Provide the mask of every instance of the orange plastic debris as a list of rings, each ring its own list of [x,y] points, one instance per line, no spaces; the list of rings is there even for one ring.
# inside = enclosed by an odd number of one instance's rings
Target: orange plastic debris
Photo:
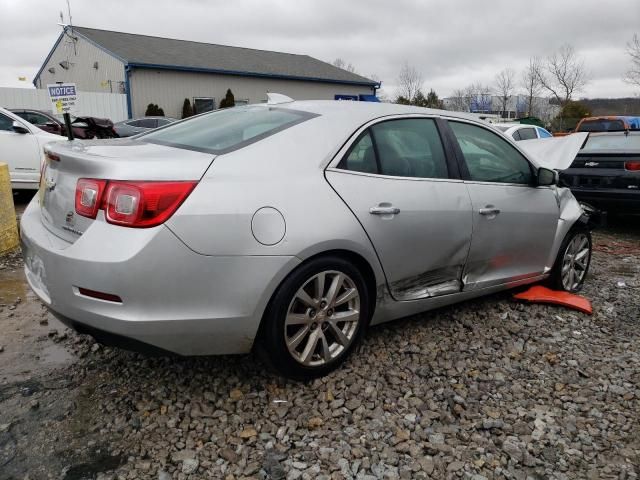
[[[548,303],[560,305],[580,311],[588,314],[592,314],[592,306],[590,301],[582,296],[563,291],[556,291],[540,285],[536,285],[523,292],[514,294],[513,297],[520,300],[524,300],[537,303]]]

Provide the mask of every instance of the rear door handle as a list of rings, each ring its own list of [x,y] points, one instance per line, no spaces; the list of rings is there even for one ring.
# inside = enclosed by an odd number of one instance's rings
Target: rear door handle
[[[375,215],[393,215],[398,214],[400,213],[400,209],[396,207],[386,206],[375,206],[377,207],[372,207],[369,209],[369,213]]]
[[[500,213],[501,211],[500,209],[490,205],[488,205],[484,208],[480,208],[478,212],[479,212],[479,214],[487,216],[492,215],[496,215]]]

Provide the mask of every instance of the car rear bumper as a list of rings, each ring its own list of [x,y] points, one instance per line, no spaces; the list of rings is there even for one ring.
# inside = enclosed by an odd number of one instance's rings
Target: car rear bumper
[[[251,349],[265,307],[272,293],[285,276],[299,261],[296,257],[276,256],[208,256],[197,254],[184,245],[169,229],[163,226],[147,229],[132,229],[113,226],[97,219],[75,243],[66,242],[50,232],[42,223],[37,198],[24,211],[21,221],[21,234],[27,280],[32,289],[54,314],[75,329],[111,343],[138,350],[137,346],[148,346],[183,355],[199,355],[245,353]],[[79,287],[119,296],[123,302],[106,301],[80,294]]]

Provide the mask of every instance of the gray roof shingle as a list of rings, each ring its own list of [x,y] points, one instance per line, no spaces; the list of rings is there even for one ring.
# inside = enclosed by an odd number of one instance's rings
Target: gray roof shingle
[[[306,55],[293,54],[173,39],[95,29],[75,26],[74,31],[119,57],[127,63],[193,69],[218,71],[222,73],[249,74],[315,80],[373,85],[378,83],[372,80],[336,67],[330,64]]]

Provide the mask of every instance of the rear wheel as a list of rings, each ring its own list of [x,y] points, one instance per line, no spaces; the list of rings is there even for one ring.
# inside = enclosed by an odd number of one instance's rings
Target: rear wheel
[[[562,244],[559,251],[550,280],[552,286],[558,290],[562,290],[574,293],[581,290],[587,275],[590,264],[592,247],[592,241],[590,231],[585,227],[574,227],[567,235]]]
[[[342,363],[360,339],[370,319],[369,295],[363,275],[354,265],[339,257],[323,257],[312,260],[295,271],[284,281],[275,294],[265,315],[260,341],[262,352],[273,367],[285,376],[296,379],[314,378],[327,374]]]

